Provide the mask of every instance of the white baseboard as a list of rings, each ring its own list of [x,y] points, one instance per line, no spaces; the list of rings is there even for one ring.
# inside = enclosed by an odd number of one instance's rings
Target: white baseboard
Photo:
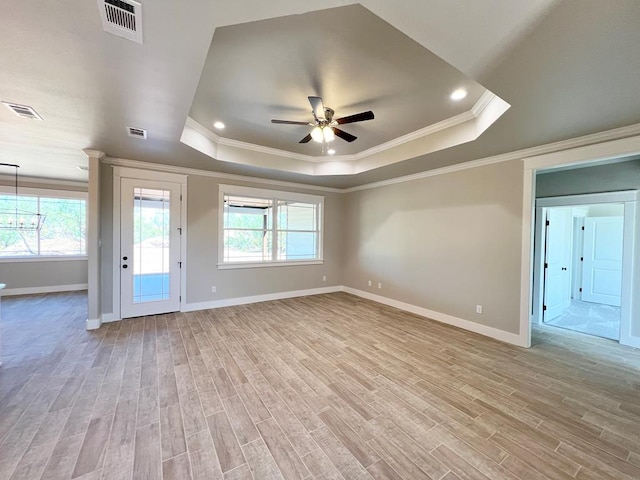
[[[433,311],[425,308],[402,302],[378,295],[344,286],[342,291],[370,300],[416,314],[421,316],[476,333],[518,346],[526,347],[526,340],[525,336],[511,333],[474,322],[442,313]]]
[[[101,324],[101,320],[99,319],[87,319],[86,322],[86,329],[89,330],[95,330],[100,328]]]
[[[623,338],[622,335],[619,342],[622,345],[628,346],[636,348],[640,348],[640,337],[628,335]]]
[[[0,296],[27,295],[34,294],[53,293],[73,291],[87,290],[89,284],[83,283],[85,284],[76,284],[60,285],[35,287],[12,288],[1,290],[0,292]]]
[[[207,302],[191,303],[183,305],[181,311],[186,312],[209,309],[248,304],[269,301],[291,298],[313,295],[332,293],[343,291],[343,286],[333,286],[303,290],[291,291],[243,297],[238,297]]]
[[[101,323],[109,323],[121,320],[121,318],[113,313],[109,313],[105,314],[102,314],[101,319]]]

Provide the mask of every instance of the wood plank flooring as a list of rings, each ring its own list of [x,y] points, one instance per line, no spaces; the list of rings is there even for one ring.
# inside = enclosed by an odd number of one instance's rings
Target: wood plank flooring
[[[0,480],[33,479],[189,479],[447,479],[640,479],[640,352],[609,341],[546,327],[534,330],[534,346],[527,351],[345,294],[331,294],[183,314],[158,315],[109,324],[94,332],[84,331],[86,297],[82,292],[3,298],[2,338],[3,365],[0,369]]]

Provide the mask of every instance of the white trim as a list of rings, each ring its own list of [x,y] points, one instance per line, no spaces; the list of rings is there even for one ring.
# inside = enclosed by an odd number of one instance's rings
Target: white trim
[[[353,175],[468,142],[475,140],[510,108],[509,104],[491,92],[486,91],[471,109],[455,116],[351,155],[325,156],[310,156],[288,151],[223,138],[209,130],[192,118],[187,118],[180,140],[184,144],[216,160],[255,166],[314,176],[333,175]],[[273,157],[285,158],[289,162],[273,162]],[[246,155],[253,151],[258,155]]]
[[[613,203],[632,202],[637,200],[638,194],[638,190],[627,190],[625,191],[618,191],[590,194],[571,195],[565,196],[539,198],[535,200],[535,206],[539,208],[550,207],[571,206],[596,204]]]
[[[173,172],[168,172],[163,169],[153,170],[155,169],[135,168],[129,168],[121,166],[113,166],[113,177],[120,177],[143,180],[154,180],[175,183],[182,184],[186,184],[188,175],[186,174],[180,174]]]
[[[528,157],[525,163],[525,169],[534,168],[530,162],[534,161],[535,156],[550,154],[557,155],[568,149],[578,148],[587,145],[597,147],[594,143],[614,141],[618,139],[627,140],[639,139],[640,136],[625,138],[634,135],[640,135],[640,123],[633,125],[548,144],[475,160],[465,162],[440,168],[425,171],[414,174],[361,185],[340,190],[344,193],[348,193],[417,180],[424,178],[452,173],[464,170],[515,160],[521,160]],[[593,160],[593,162],[602,161],[606,158],[615,158],[610,156]],[[567,165],[566,161],[561,163],[557,166]],[[627,155],[633,154],[632,147]],[[535,167],[542,168],[543,164]],[[622,154],[618,156],[626,156]]]
[[[280,191],[236,185],[219,184],[218,195],[218,269],[229,269],[285,266],[323,264],[324,210],[324,196],[306,194],[284,191]],[[262,262],[224,262],[224,195],[236,195],[273,200],[274,212],[277,212],[277,202],[279,200],[301,201],[318,205],[317,213],[317,231],[318,235],[316,249],[316,258],[305,260],[273,260],[278,249],[277,241],[278,225],[277,213],[273,215],[271,231],[273,232],[272,259]]]
[[[109,323],[121,320],[120,316],[117,315],[113,313],[103,313],[101,316],[101,323]]]
[[[187,293],[187,271],[188,265],[187,258],[188,254],[187,245],[187,237],[188,233],[187,222],[187,191],[188,193],[187,183],[182,183],[180,189],[181,200],[180,211],[180,263],[180,309],[186,303]]]
[[[218,263],[217,268],[221,270],[234,269],[253,268],[276,267],[285,267],[311,265],[319,265],[324,263],[324,259],[319,259],[317,260],[311,260],[297,261],[293,260],[289,261],[276,261],[254,262],[223,263]]]
[[[0,291],[0,296],[29,295],[36,294],[53,293],[88,290],[88,283],[78,284],[56,285],[50,286],[28,287],[24,287],[4,289]]]
[[[0,257],[0,263],[19,263],[42,262],[49,262],[72,261],[88,261],[88,255],[81,255],[73,256],[69,255],[61,256],[46,256],[34,255],[32,256],[20,256],[4,257]]]
[[[456,317],[385,297],[344,286],[342,291],[370,300],[386,305],[419,315],[423,317],[486,336],[501,341],[518,346],[527,347],[528,345],[524,343],[521,335],[515,334],[460,318]]]
[[[174,173],[179,173],[187,175],[193,175],[248,182],[285,187],[339,193],[343,192],[343,189],[293,182],[283,181],[257,177],[225,173],[207,170],[168,165],[118,158],[108,157],[102,162],[116,166],[121,166],[149,170],[157,170]]]
[[[306,296],[333,293],[344,291],[342,286],[334,286],[330,287],[323,287],[319,288],[302,290],[281,292],[259,295],[243,297],[238,297],[213,301],[194,303],[188,303],[183,306],[182,312],[187,312],[225,307],[277,300]]]
[[[102,323],[100,319],[87,319],[86,322],[86,330],[96,330],[100,328],[101,324]]]
[[[528,335],[531,336],[532,310],[535,306],[533,302],[539,300],[539,293],[534,296],[534,267],[532,261],[528,261],[533,255],[533,223],[534,219],[532,214],[535,202],[533,195],[528,195],[527,192],[535,192],[535,175],[538,170],[546,170],[564,166],[581,164],[588,165],[605,160],[626,158],[640,153],[640,136],[636,135],[632,137],[617,139],[593,145],[584,146],[523,159],[524,163],[523,186],[523,204],[521,260],[521,299],[520,326],[526,324]],[[640,123],[630,126],[593,135],[603,137],[625,131],[629,132],[640,129]],[[640,347],[640,338],[623,335],[621,330],[620,343]],[[632,291],[633,283],[633,273],[632,271],[631,289],[628,293],[631,308],[635,310],[628,313],[631,319],[638,316],[637,311],[639,307],[633,305]],[[625,202],[625,223],[627,219],[628,203]],[[632,250],[636,250],[636,241],[632,236],[633,244]],[[625,241],[628,245],[629,234],[625,231]],[[631,270],[635,267],[631,258]],[[575,204],[575,197],[571,202]],[[630,330],[634,327],[629,325]]]

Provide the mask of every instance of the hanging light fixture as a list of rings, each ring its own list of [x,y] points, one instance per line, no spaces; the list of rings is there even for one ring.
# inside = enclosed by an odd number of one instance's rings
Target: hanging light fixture
[[[1,167],[10,167],[15,169],[15,208],[0,208],[0,229],[5,230],[30,231],[36,231],[40,230],[45,219],[45,215],[39,213],[22,210],[18,208],[19,203],[18,194],[18,171],[19,165],[13,164],[0,163]]]
[[[311,136],[314,141],[318,143],[329,142],[333,141],[335,139],[335,135],[331,127],[327,126],[316,126],[311,132]]]

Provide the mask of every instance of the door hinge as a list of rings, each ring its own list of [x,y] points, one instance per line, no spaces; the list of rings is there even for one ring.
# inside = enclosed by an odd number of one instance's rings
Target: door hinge
[[[181,303],[181,296],[179,296],[179,300]]]
[[[182,228],[180,227],[176,228],[178,229],[180,235],[182,235]]]
[[[180,201],[184,200],[183,199],[182,194],[180,194]]]
[[[581,230],[583,230],[584,232],[585,228],[584,225],[583,227],[582,225]]]
[[[547,310],[547,306],[545,305],[543,305],[543,311],[546,311]]]
[[[580,261],[583,261],[583,257],[580,257]]]
[[[582,292],[583,291],[582,288],[579,288],[579,292]]]
[[[180,261],[178,263],[179,265],[180,270],[182,267],[182,262]]]
[[[548,263],[545,262],[544,267],[545,269],[548,268]]]
[[[550,225],[550,221],[548,220],[547,219],[545,225],[548,226]]]

